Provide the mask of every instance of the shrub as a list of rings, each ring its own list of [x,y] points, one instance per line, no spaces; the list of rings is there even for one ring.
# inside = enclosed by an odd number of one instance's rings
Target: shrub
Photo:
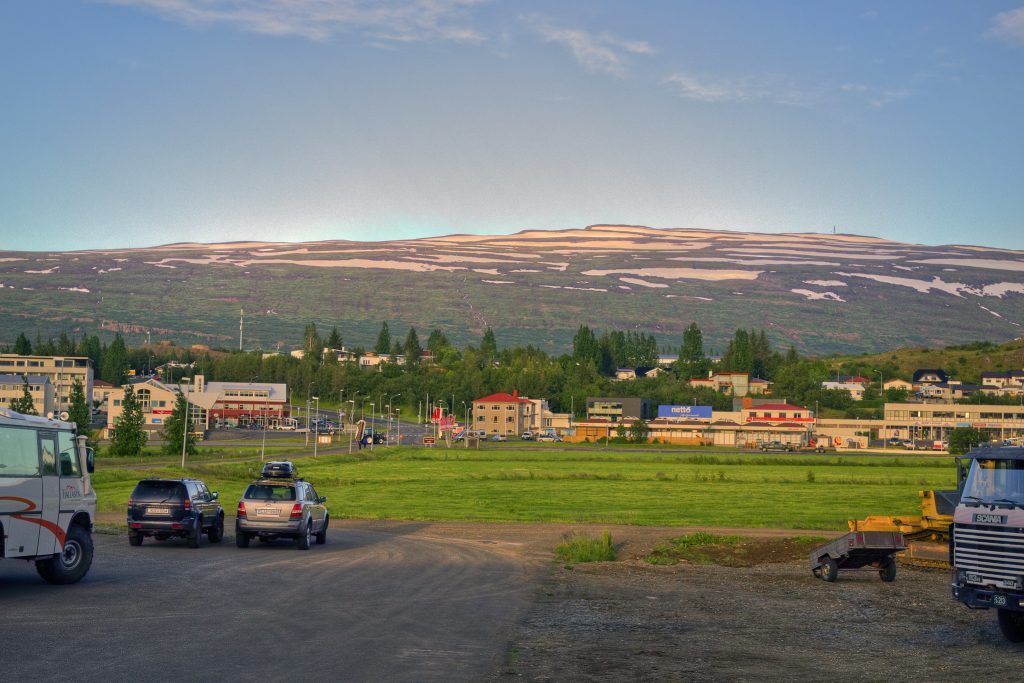
[[[598,538],[574,534],[567,536],[565,540],[554,549],[555,556],[560,562],[569,563],[578,563],[616,560],[617,552],[613,544],[610,533],[606,531]]]

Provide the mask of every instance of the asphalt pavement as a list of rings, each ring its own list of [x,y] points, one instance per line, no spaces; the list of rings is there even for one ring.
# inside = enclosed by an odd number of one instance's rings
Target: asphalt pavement
[[[182,540],[146,540],[141,547],[129,547],[126,536],[95,534],[95,559],[90,573],[77,586],[49,586],[38,577],[32,564],[14,560],[0,561],[0,644],[0,668],[6,681],[222,680],[393,681],[477,681],[492,676],[501,666],[513,626],[531,598],[527,565],[483,542],[414,536],[424,526],[410,521],[385,532],[347,528],[329,530],[327,544],[300,551],[288,540],[236,549],[231,531],[220,545],[204,539],[199,549],[188,549]]]

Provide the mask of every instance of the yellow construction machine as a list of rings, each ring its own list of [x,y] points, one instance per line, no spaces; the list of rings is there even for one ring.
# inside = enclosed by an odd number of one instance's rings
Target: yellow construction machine
[[[900,556],[925,564],[946,566],[948,559],[949,528],[963,488],[963,483],[966,476],[965,465],[960,458],[956,458],[957,476],[957,490],[930,490],[918,492],[921,499],[921,514],[896,516],[882,515],[869,516],[861,520],[847,520],[850,531],[897,531],[903,534],[909,548]]]

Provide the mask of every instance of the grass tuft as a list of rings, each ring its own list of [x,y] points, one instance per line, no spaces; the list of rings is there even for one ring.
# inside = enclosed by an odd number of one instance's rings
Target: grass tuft
[[[608,561],[614,561],[617,557],[617,552],[613,544],[609,532],[605,531],[600,538],[571,534],[560,544],[554,550],[556,558],[562,563],[578,563]]]

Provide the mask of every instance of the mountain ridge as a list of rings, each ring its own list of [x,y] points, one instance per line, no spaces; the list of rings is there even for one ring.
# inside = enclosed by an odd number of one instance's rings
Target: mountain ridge
[[[507,235],[454,234],[390,241],[321,240],[308,242],[250,240],[219,243],[181,242],[149,247],[38,252],[0,251],[0,316],[10,343],[19,332],[47,336],[119,329],[149,329],[173,341],[236,344],[239,309],[246,309],[246,349],[298,346],[305,323],[338,327],[347,344],[370,346],[384,319],[400,334],[410,324],[423,333],[440,326],[454,342],[474,342],[489,325],[503,344],[532,344],[551,351],[564,351],[580,323],[599,329],[634,329],[653,333],[663,347],[678,346],[683,329],[693,320],[700,324],[711,348],[721,348],[737,327],[764,328],[775,343],[814,353],[879,351],[900,346],[939,346],[980,340],[1003,341],[1019,337],[1024,319],[1024,251],[974,245],[921,245],[856,234],[803,232],[761,233],[699,228],[660,228],[623,224],[593,224],[584,228],[526,229]]]

